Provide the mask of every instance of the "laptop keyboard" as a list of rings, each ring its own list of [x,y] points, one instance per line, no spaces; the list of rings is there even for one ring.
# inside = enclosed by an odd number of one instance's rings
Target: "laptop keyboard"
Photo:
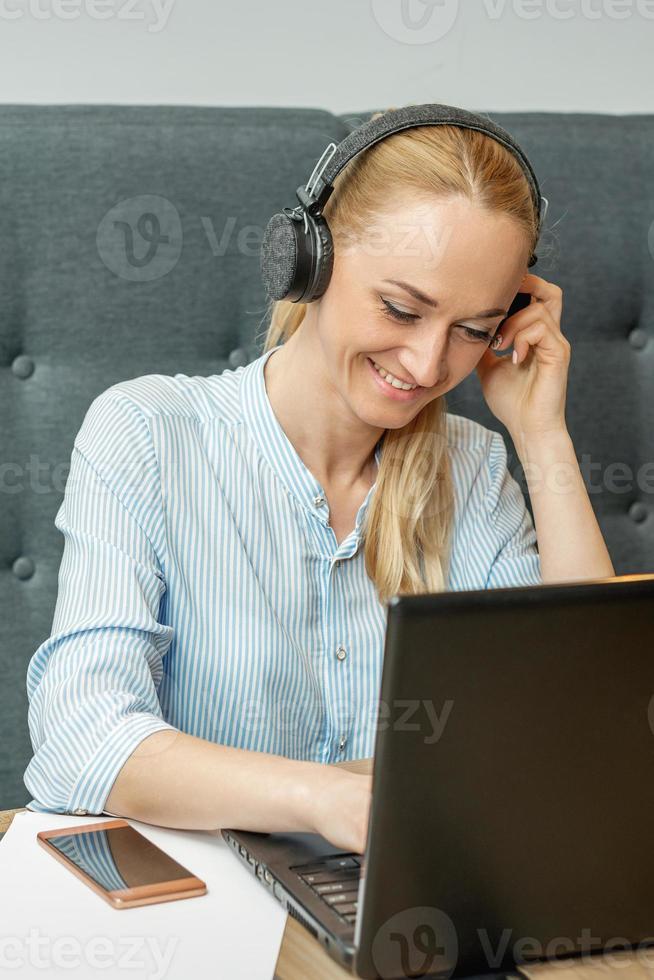
[[[359,883],[362,871],[361,855],[343,854],[307,864],[296,866],[291,868],[312,890],[316,894],[348,923],[353,924],[356,918]]]

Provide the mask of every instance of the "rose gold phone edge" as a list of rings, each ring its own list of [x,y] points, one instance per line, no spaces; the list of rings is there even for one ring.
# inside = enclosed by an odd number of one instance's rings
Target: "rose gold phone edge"
[[[52,830],[38,832],[36,836],[39,844],[83,882],[114,908],[121,909],[199,896],[207,893],[206,883],[195,876],[120,890],[107,890],[103,888],[66,856],[49,843],[49,838],[64,835],[78,834],[93,828],[109,829],[131,825],[124,818],[98,823],[59,828]],[[173,884],[175,889],[168,891],[168,886]]]

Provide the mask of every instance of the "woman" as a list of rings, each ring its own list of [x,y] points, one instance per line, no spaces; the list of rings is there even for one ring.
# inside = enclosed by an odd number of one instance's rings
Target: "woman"
[[[64,502],[54,522],[66,538],[53,631],[30,661],[27,680],[34,756],[24,775],[36,809],[120,815],[173,828],[318,831],[342,849],[364,852],[372,780],[327,764],[372,754],[385,622],[384,601],[394,593],[480,588],[611,576],[614,572],[583,483],[564,419],[570,345],[561,333],[562,290],[526,269],[537,236],[537,218],[524,172],[511,153],[484,133],[448,125],[400,131],[358,154],[339,176],[324,212],[336,246],[333,271],[326,293],[312,304],[275,303],[262,356],[244,368],[208,378],[152,375],[115,385],[95,400],[75,441]],[[509,431],[525,470],[534,511],[535,531],[518,485],[509,474],[500,434],[445,410],[445,396],[476,369],[488,406]],[[531,293],[532,303],[500,325],[517,291]],[[495,356],[513,346],[513,359]]]

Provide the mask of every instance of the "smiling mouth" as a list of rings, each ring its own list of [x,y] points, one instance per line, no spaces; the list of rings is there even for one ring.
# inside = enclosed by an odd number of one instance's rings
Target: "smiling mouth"
[[[368,358],[379,375],[391,386],[399,390],[415,390],[421,386],[416,383],[409,383],[398,378],[389,372],[371,358]]]

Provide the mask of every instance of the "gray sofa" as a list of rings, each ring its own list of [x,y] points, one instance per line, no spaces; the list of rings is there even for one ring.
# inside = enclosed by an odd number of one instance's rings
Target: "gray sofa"
[[[21,777],[31,754],[24,675],[31,654],[50,633],[63,541],[53,522],[63,494],[73,440],[94,397],[116,382],[150,373],[211,375],[247,362],[261,352],[265,298],[258,271],[258,241],[271,213],[295,202],[294,189],[306,179],[327,142],[341,139],[375,109],[340,116],[313,109],[0,105],[0,227],[1,475],[0,542],[3,572],[0,586],[0,808],[18,807],[29,799]],[[517,137],[531,158],[550,204],[544,241],[550,253],[531,270],[559,283],[564,290],[563,330],[572,342],[567,421],[617,572],[654,572],[654,150],[654,116],[538,113],[488,113]],[[505,435],[511,471],[525,491],[526,483],[507,432],[488,411],[474,374],[447,397],[450,411],[470,416]]]

